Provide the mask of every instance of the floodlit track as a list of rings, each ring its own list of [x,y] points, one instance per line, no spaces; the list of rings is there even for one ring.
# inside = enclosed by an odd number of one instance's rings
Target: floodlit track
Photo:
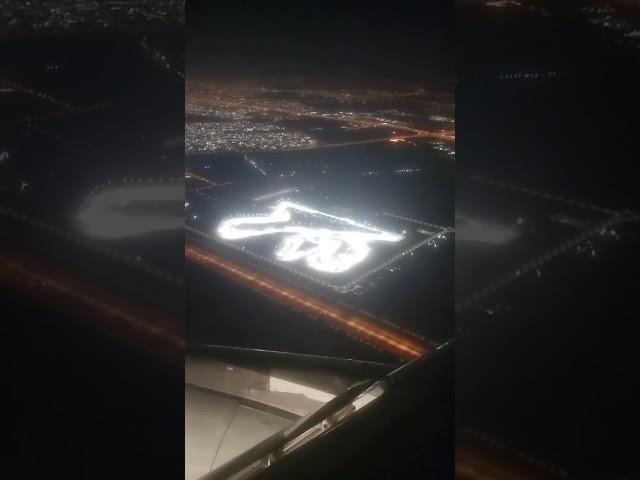
[[[389,327],[377,324],[359,314],[345,311],[335,306],[326,304],[323,300],[259,273],[246,268],[219,256],[207,249],[192,242],[187,242],[185,249],[185,259],[204,268],[213,270],[266,296],[286,304],[315,318],[323,320],[365,342],[375,346],[403,360],[413,359],[427,353],[428,349],[416,339],[404,335],[400,332],[392,331]]]
[[[399,242],[404,236],[389,232],[345,218],[338,217],[289,201],[281,201],[272,207],[272,212],[265,216],[258,215],[228,218],[219,225],[216,233],[225,240],[236,240],[265,235],[284,234],[284,241],[275,256],[281,261],[293,261],[305,258],[308,267],[322,272],[338,273],[346,271],[359,263],[367,257],[371,249],[369,244],[373,242]],[[334,230],[327,228],[317,228],[292,223],[293,212],[309,214],[317,218],[329,219],[343,225],[348,225],[349,229],[343,230]],[[313,247],[303,247],[311,243]]]

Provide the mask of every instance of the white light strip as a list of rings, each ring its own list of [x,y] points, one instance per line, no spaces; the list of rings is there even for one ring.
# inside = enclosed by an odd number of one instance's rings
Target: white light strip
[[[360,410],[362,408],[378,398],[384,393],[383,387],[378,384],[376,384],[365,391],[356,398],[352,403],[356,411]]]
[[[288,193],[296,192],[299,190],[296,188],[288,188],[286,189],[281,190],[274,192],[273,192],[259,196],[253,199],[253,200],[257,202],[261,201],[278,196],[281,196]]]
[[[340,273],[348,270],[365,259],[371,251],[369,242],[375,241],[396,242],[402,240],[403,236],[385,231],[360,223],[348,218],[334,216],[302,205],[287,201],[281,201],[273,207],[272,212],[267,216],[234,217],[225,220],[219,225],[217,232],[220,237],[227,240],[236,240],[272,234],[285,234],[284,240],[274,254],[279,260],[289,262],[304,259],[310,268],[329,273]],[[326,228],[306,227],[290,223],[292,219],[291,210],[322,217],[367,231],[349,230],[333,230]]]

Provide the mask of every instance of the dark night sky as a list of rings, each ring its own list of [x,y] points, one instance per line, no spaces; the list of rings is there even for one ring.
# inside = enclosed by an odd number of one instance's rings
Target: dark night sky
[[[302,1],[289,3],[270,1],[191,0],[187,2],[188,74],[244,82],[259,82],[301,80],[310,86],[328,83],[335,86],[372,86],[397,87],[420,86],[453,89],[454,15],[453,0],[366,2],[329,1],[319,2]]]

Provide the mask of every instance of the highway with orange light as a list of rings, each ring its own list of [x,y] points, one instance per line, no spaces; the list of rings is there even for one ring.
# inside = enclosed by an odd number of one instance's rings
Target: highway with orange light
[[[205,184],[204,186],[189,188],[185,190],[187,192],[198,191],[206,189],[210,189],[228,185],[232,182],[218,183],[213,181],[209,179],[195,174],[191,172],[187,171],[185,174],[185,180],[189,180],[194,179],[201,182]]]
[[[379,324],[361,314],[354,313],[328,303],[317,296],[313,295],[240,265],[216,254],[209,249],[192,241],[187,241],[185,247],[185,259],[205,269],[211,270],[264,295],[285,304],[314,318],[323,320],[362,341],[389,353],[403,360],[408,360],[416,358],[428,352],[429,348],[417,339],[398,331],[393,330],[388,326]]]
[[[455,463],[455,480],[549,480],[563,478],[570,478],[565,470],[559,467],[548,468],[553,465],[548,463],[527,461],[525,452],[514,456],[511,451],[505,451],[499,448],[480,447],[479,445],[467,445],[465,441],[456,440]]]
[[[298,147],[288,148],[288,150],[295,151],[324,149],[337,148],[356,145],[386,142],[398,143],[398,142],[423,138],[434,140],[440,140],[449,143],[455,142],[455,134],[452,130],[444,131],[432,131],[416,130],[404,135],[395,135],[391,137],[386,136],[367,139],[335,143],[320,143],[315,145],[311,145]]]

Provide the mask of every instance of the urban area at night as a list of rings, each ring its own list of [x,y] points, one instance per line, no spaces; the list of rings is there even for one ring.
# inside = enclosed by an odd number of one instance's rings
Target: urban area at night
[[[202,297],[194,297],[189,325],[196,338],[247,343],[251,346],[370,359],[409,360],[447,339],[453,333],[447,304],[452,294],[454,119],[452,96],[446,93],[363,90],[232,88],[197,82],[187,84],[185,140],[186,158],[187,259],[214,273],[211,279],[190,286],[190,296],[202,289]],[[229,314],[234,305],[225,305],[228,313],[208,322],[207,289],[221,274],[225,282],[246,288],[246,295],[260,294],[277,302],[272,310]],[[298,325],[291,326],[300,334],[266,336],[262,326],[282,332],[289,329],[276,327],[287,307],[295,311]],[[224,323],[225,316],[235,323],[246,322],[242,339],[224,338],[225,332],[237,331]],[[421,277],[427,268],[431,278]]]
[[[640,198],[634,166],[640,157],[637,115],[640,110],[640,0],[439,0],[286,2],[251,0],[0,0],[0,307],[5,343],[8,454],[3,478],[182,478],[186,480],[377,479],[516,480],[640,480],[638,349]]]

